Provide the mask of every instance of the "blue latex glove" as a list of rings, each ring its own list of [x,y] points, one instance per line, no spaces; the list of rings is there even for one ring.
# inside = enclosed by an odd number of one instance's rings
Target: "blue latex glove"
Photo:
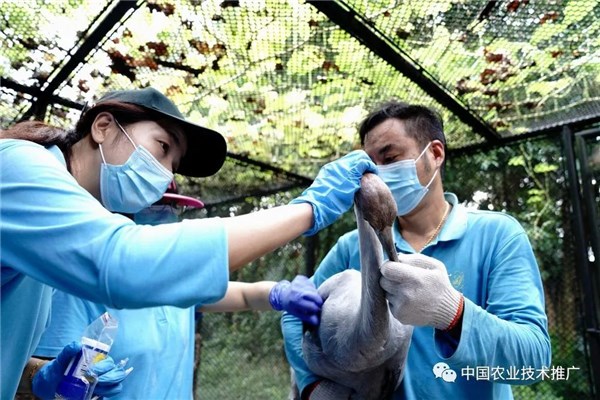
[[[54,360],[47,363],[33,376],[32,383],[32,392],[38,397],[44,399],[54,399],[57,387],[62,378],[67,367],[72,358],[81,351],[81,345],[76,342],[72,342],[65,347],[64,347]]]
[[[361,150],[356,150],[337,160],[323,166],[311,186],[304,191],[300,196],[292,200],[292,204],[296,203],[307,202],[313,206],[314,222],[312,228],[304,234],[310,236],[334,222],[338,217],[349,209],[353,202],[355,193],[360,187],[361,176],[366,172],[377,173],[377,168],[366,153]]]
[[[34,376],[32,380],[32,391],[38,397],[44,399],[54,399],[57,388],[72,358],[81,351],[81,344],[77,342],[72,342],[59,353],[55,359],[45,364]],[[123,369],[124,363],[116,365],[111,357],[107,356],[105,359],[95,364],[91,367],[91,374],[97,377],[97,382],[93,394],[103,396],[113,396],[121,392],[122,388],[121,381],[127,376],[127,372]]]
[[[94,395],[105,397],[111,397],[120,393],[123,388],[121,383],[126,377],[132,369],[124,370],[127,360],[123,360],[117,364],[115,364],[113,359],[108,355],[107,358],[92,365],[91,371],[97,378],[93,392]]]
[[[313,282],[309,280],[306,276],[298,275],[291,283],[287,280],[283,280],[277,283],[271,290],[269,296],[269,301],[273,309],[280,311],[283,310],[299,318],[303,321],[315,326],[319,324],[320,313],[323,301],[316,288]]]

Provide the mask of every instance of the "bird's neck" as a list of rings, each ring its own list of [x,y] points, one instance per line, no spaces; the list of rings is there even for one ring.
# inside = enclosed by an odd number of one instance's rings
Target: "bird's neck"
[[[368,223],[362,217],[357,211],[357,220],[360,248],[361,270],[361,308],[359,311],[360,318],[359,328],[363,337],[367,340],[373,343],[378,343],[372,338],[384,338],[388,336],[389,328],[389,314],[387,302],[384,292],[380,285],[381,274],[379,268],[383,261],[382,247],[375,232]]]

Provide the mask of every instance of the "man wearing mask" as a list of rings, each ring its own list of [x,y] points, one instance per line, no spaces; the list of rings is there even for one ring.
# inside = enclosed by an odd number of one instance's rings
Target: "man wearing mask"
[[[460,205],[454,193],[444,193],[442,178],[445,158],[445,140],[442,121],[436,112],[426,107],[391,101],[374,110],[362,123],[359,131],[362,147],[378,167],[379,175],[390,188],[398,206],[398,217],[394,225],[394,239],[400,263],[386,261],[381,267],[381,286],[385,291],[393,315],[402,323],[415,326],[403,379],[395,391],[394,399],[437,399],[462,398],[512,399],[511,384],[527,384],[535,381],[524,379],[520,373],[522,368],[539,369],[550,365],[551,354],[540,274],[531,246],[524,230],[516,220],[504,213],[467,209]],[[295,373],[302,399],[344,399],[353,395],[348,388],[314,375],[307,367],[301,354],[302,327],[297,318],[285,313],[282,322],[286,353]],[[312,278],[317,288],[330,276],[349,268],[360,269],[357,231],[352,231],[342,236],[325,257]],[[460,372],[469,367],[474,369],[478,367],[499,371],[493,379],[469,379]],[[514,370],[519,372],[516,377],[509,374]]]

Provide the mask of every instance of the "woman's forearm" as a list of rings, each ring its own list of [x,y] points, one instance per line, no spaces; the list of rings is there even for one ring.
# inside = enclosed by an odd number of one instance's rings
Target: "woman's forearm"
[[[252,283],[240,282],[229,282],[228,288],[225,297],[216,303],[204,305],[200,308],[200,311],[207,312],[232,312],[249,310],[260,311],[266,311],[272,309],[269,299],[269,293],[276,282],[272,281],[261,281]]]
[[[308,202],[277,207],[248,214],[224,219],[228,237],[229,268],[232,272],[246,264],[286,244],[311,228],[313,223],[313,212],[312,207]]]

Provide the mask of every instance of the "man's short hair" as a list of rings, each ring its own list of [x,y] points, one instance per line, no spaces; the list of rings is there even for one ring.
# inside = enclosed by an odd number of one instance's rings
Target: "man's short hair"
[[[408,135],[416,140],[420,147],[424,148],[427,144],[433,140],[440,140],[445,146],[446,142],[443,130],[443,122],[438,112],[430,108],[420,105],[412,105],[394,100],[383,103],[369,114],[361,123],[359,129],[359,133],[361,144],[363,146],[367,134],[376,126],[389,119],[397,119],[404,122]]]

